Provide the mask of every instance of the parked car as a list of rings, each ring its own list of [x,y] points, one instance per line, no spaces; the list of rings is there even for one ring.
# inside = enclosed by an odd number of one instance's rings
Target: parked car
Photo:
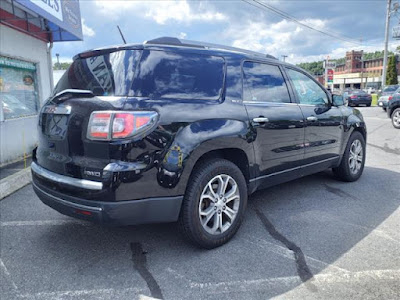
[[[372,100],[372,96],[369,94],[361,90],[352,90],[344,94],[345,100],[345,101],[348,105],[349,106],[357,106],[362,105],[371,106]]]
[[[33,152],[32,174],[34,191],[44,203],[64,214],[77,218],[109,224],[124,225],[178,221],[187,239],[200,247],[212,248],[222,245],[232,238],[241,224],[249,195],[257,190],[331,168],[338,178],[345,181],[355,181],[362,175],[365,160],[366,127],[361,114],[358,110],[343,106],[343,97],[329,94],[310,74],[295,66],[280,61],[270,56],[235,48],[169,38],[160,38],[140,44],[125,45],[89,51],[77,55],[41,111],[39,118],[39,145]]]
[[[382,107],[383,110],[386,111],[388,103],[389,98],[395,93],[400,92],[400,89],[398,85],[392,85],[388,86],[383,90],[381,95],[379,98],[378,102],[378,106]]]
[[[400,129],[400,93],[396,92],[390,99],[388,102],[387,113],[389,117],[390,118],[391,118],[393,126],[398,129]]]
[[[35,111],[34,111],[29,108],[16,97],[15,96],[11,94],[6,92],[2,92],[1,94],[0,92],[0,102],[2,106],[3,114],[4,118],[6,119],[10,119],[25,116],[31,115],[35,114]]]
[[[365,91],[370,94],[372,94],[379,93],[381,88],[381,84],[377,82],[368,82],[365,87]]]

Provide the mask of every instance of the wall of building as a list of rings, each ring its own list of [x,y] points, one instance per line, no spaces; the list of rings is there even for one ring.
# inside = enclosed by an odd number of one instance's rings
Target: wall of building
[[[37,68],[37,76],[39,91],[39,99],[41,104],[50,95],[51,89],[51,75],[48,66],[47,44],[45,42],[21,32],[0,24],[0,55],[29,62],[35,63]],[[26,152],[28,155],[37,143],[37,115],[32,116],[6,120],[0,122],[0,164],[4,164],[21,158]]]

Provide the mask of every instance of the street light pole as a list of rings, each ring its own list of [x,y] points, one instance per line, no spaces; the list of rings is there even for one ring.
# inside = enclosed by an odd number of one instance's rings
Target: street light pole
[[[286,55],[282,55],[283,62],[285,62],[286,57],[289,57]]]
[[[382,80],[381,88],[383,91],[383,89],[386,84],[386,75],[387,63],[388,49],[389,29],[390,20],[391,8],[391,0],[388,0],[387,3],[387,13],[386,17],[385,36],[385,40],[384,57],[383,61]]]

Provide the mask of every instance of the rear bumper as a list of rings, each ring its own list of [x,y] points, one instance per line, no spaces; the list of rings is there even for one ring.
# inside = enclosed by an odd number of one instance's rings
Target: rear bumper
[[[385,108],[388,106],[388,101],[386,100],[378,100],[378,106]]]
[[[183,196],[151,198],[136,200],[113,202],[107,202],[88,200],[63,194],[48,187],[43,185],[37,180],[35,180],[36,176],[35,172],[32,168],[33,185],[33,189],[41,201],[45,204],[65,215],[98,223],[112,225],[130,225],[152,223],[172,222],[177,221],[179,214]]]

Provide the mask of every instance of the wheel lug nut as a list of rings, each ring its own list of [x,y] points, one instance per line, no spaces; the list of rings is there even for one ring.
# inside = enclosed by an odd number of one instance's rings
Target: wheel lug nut
[[[218,214],[221,214],[221,210],[218,210]]]
[[[225,203],[226,202],[226,198],[223,198],[223,202]]]
[[[214,206],[214,209],[217,210],[217,206]]]
[[[223,210],[227,209],[226,208],[225,204],[223,207]]]

